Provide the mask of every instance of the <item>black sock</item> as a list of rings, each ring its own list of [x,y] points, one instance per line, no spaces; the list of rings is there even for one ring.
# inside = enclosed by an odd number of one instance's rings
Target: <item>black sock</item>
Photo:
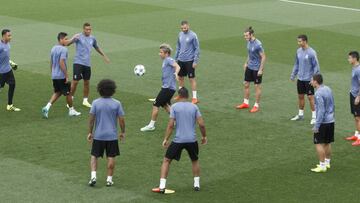
[[[13,103],[13,99],[15,88],[15,84],[9,84],[8,97],[8,105],[14,104]]]

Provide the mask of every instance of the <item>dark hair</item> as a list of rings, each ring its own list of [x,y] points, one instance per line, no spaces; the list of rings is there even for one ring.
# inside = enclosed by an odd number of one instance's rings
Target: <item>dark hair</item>
[[[182,98],[186,98],[186,100],[189,96],[189,93],[187,89],[188,88],[183,87],[178,90],[178,95]]]
[[[181,23],[181,25],[188,25],[190,23],[186,20],[182,20]]]
[[[319,85],[323,84],[323,78],[321,74],[314,74],[313,76],[313,80],[317,82]]]
[[[356,58],[357,61],[359,61],[359,52],[357,51],[351,51],[351,53],[350,51],[348,55],[352,57],[352,58]]]
[[[58,41],[60,41],[60,40],[65,38],[68,34],[64,32],[60,32],[60,34],[59,32],[57,37]]]
[[[11,31],[8,29],[3,29],[1,33],[2,33],[2,37],[3,36],[9,32]]]
[[[86,22],[83,24],[83,28],[90,26],[91,26],[90,23]]]
[[[303,34],[300,35],[296,38],[303,40],[301,41],[305,41],[308,42],[308,38],[307,35]]]
[[[248,26],[247,30],[246,28],[244,32],[247,33],[245,32],[249,32],[249,34],[253,35],[254,33],[254,31],[251,25],[249,28]]]
[[[104,79],[100,81],[97,86],[97,90],[101,96],[106,98],[107,97],[111,97],[115,93],[116,85],[114,81],[109,79]]]

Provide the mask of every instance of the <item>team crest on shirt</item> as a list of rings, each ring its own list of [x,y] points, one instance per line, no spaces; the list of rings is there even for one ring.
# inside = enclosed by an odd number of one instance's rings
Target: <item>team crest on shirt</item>
[[[187,43],[190,39],[188,36],[186,39]]]
[[[305,59],[308,59],[309,57],[307,53],[305,56]]]

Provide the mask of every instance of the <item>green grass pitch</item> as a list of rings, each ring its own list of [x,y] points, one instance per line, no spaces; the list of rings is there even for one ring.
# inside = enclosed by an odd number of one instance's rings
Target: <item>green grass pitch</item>
[[[276,0],[196,0],[169,1],[161,0],[78,0],[69,1],[47,0],[0,0],[0,28],[11,28],[13,35],[11,57],[20,65],[15,74],[17,81],[14,104],[23,109],[18,113],[6,112],[7,86],[0,94],[0,198],[2,202],[236,202],[358,202],[359,186],[359,148],[355,148],[342,139],[354,131],[353,119],[349,112],[348,96],[351,69],[346,60],[348,51],[359,49],[360,23],[360,12],[287,3]],[[118,90],[115,97],[123,102],[126,113],[127,135],[126,143],[120,145],[121,156],[117,158],[117,166],[114,178],[115,184],[113,188],[105,188],[105,160],[99,162],[98,183],[95,188],[88,187],[90,145],[86,142],[88,110],[80,105],[82,94],[82,84],[75,95],[75,107],[84,114],[77,118],[68,118],[63,97],[51,108],[48,121],[41,118],[40,109],[48,100],[52,92],[52,85],[49,72],[49,51],[56,42],[56,34],[63,30],[71,35],[82,31],[81,26],[86,21],[90,22],[99,44],[112,61],[107,66],[95,52],[92,60],[91,101],[97,97],[95,86],[101,78],[112,78],[117,82]],[[150,120],[151,103],[146,100],[156,95],[160,87],[161,61],[158,55],[158,45],[165,41],[175,47],[179,24],[182,19],[188,19],[193,30],[198,34],[202,52],[199,66],[197,71],[199,105],[206,123],[209,145],[200,148],[201,178],[202,191],[198,193],[192,191],[192,179],[190,163],[185,152],[181,161],[172,163],[167,186],[176,190],[176,194],[163,196],[151,193],[151,188],[158,185],[160,165],[164,152],[161,145],[167,121],[167,115],[163,110],[160,114],[155,132],[142,133],[138,130]],[[318,53],[321,68],[325,82],[334,90],[336,107],[336,139],[333,149],[332,167],[326,174],[313,174],[308,170],[317,163],[309,122],[311,114],[307,103],[304,122],[295,123],[288,120],[297,112],[297,98],[295,84],[289,81],[297,45],[296,36],[303,33],[308,34],[310,44]],[[263,82],[263,94],[260,113],[255,114],[235,110],[234,106],[242,101],[243,89],[242,83],[243,79],[242,65],[246,56],[245,42],[242,36],[243,30],[250,25],[254,27],[257,37],[263,42],[267,57]],[[354,8],[360,8],[359,0],[302,0],[307,2]],[[148,72],[142,77],[137,77],[132,73],[135,64],[144,64]],[[71,67],[75,47],[69,47],[69,67]],[[253,90],[250,103],[254,102]]]

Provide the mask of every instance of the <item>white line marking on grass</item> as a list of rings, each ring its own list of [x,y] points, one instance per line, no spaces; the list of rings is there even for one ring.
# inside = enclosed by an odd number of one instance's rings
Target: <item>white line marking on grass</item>
[[[278,0],[281,2],[291,3],[295,4],[299,4],[313,6],[329,8],[345,10],[356,11],[356,12],[360,12],[360,9],[344,7],[339,6],[335,6],[323,4],[312,3],[296,1],[288,0]]]

